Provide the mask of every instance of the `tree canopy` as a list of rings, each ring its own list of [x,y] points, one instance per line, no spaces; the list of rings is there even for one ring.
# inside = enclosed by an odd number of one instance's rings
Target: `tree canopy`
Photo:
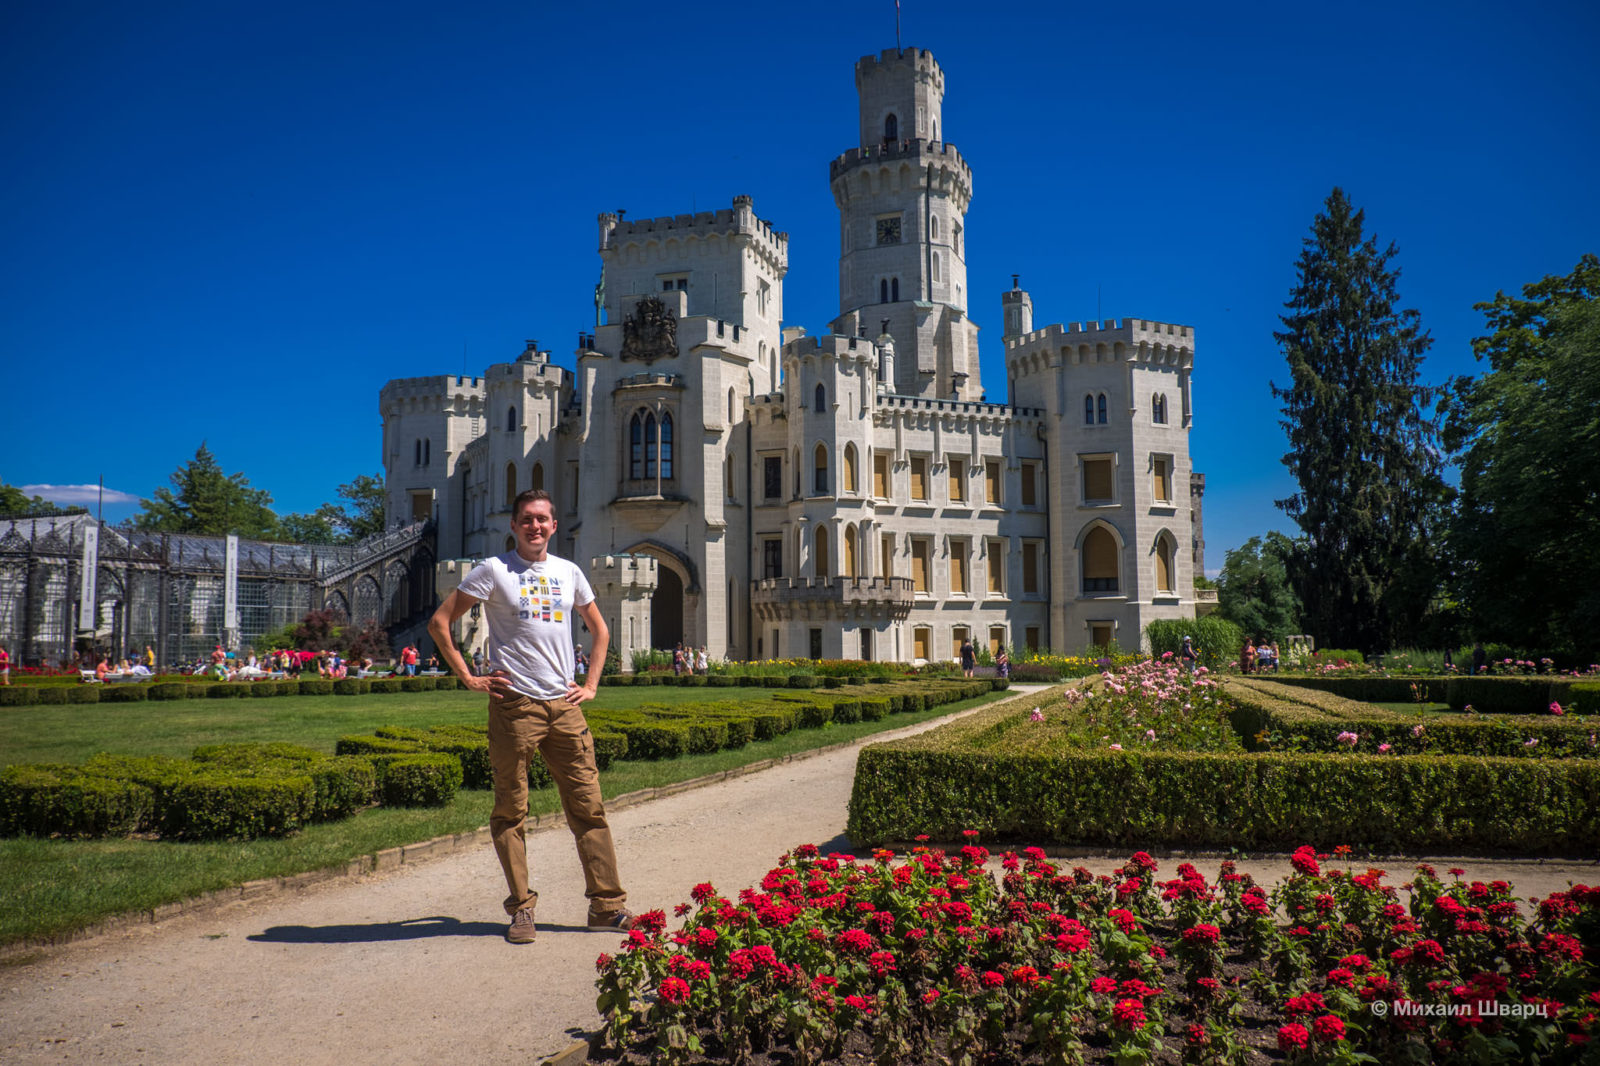
[[[226,474],[203,441],[192,459],[170,476],[171,487],[157,488],[153,499],[141,500],[143,511],[133,519],[136,527],[147,531],[217,535],[233,534],[260,539],[273,539],[278,533],[278,518],[271,508],[272,499],[268,491],[251,488],[248,478],[242,473]]]
[[[82,513],[87,509],[81,507],[63,507],[36,495],[30,497],[20,489],[12,485],[0,482],[0,515],[9,516],[34,516],[71,512]]]
[[[1277,504],[1302,530],[1288,567],[1289,580],[1301,602],[1303,623],[1322,645],[1383,650],[1416,628],[1427,610],[1437,567],[1427,548],[1447,500],[1435,423],[1427,413],[1435,391],[1418,382],[1419,370],[1430,341],[1415,310],[1399,308],[1394,244],[1382,249],[1364,231],[1364,212],[1355,209],[1341,188],[1335,188],[1314,221],[1297,262],[1298,275],[1276,335],[1292,377],[1286,388],[1274,385],[1291,449],[1284,459],[1300,490]]]
[[[1473,340],[1475,354],[1489,366],[1481,376],[1456,378],[1448,403],[1444,439],[1461,463],[1460,497],[1448,541],[1456,562],[1454,580],[1474,637],[1523,648],[1566,653],[1585,665],[1600,658],[1600,453],[1600,258],[1588,253],[1567,276],[1550,276],[1524,287],[1521,299],[1501,293],[1475,307],[1486,314],[1488,334]]]
[[[1286,636],[1300,632],[1300,603],[1289,581],[1288,566],[1296,551],[1294,543],[1282,533],[1273,530],[1264,537],[1252,537],[1238,548],[1227,552],[1219,581],[1218,614],[1237,624],[1248,637],[1281,642]]]

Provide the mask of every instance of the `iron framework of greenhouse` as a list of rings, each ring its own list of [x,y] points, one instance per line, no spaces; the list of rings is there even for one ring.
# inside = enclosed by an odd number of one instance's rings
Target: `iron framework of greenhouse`
[[[352,545],[297,545],[218,536],[154,533],[103,524],[82,513],[36,517],[0,518],[0,641],[22,665],[63,665],[89,647],[114,657],[152,647],[162,668],[194,662],[219,645],[241,652],[315,608],[329,608],[357,627],[378,622],[394,635],[419,624],[434,604],[433,524],[425,521],[386,532]]]

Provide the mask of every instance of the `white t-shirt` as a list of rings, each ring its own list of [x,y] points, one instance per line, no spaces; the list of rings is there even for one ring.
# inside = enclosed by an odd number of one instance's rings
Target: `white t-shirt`
[[[461,593],[483,601],[489,631],[488,654],[490,669],[506,671],[515,690],[538,700],[563,699],[575,672],[572,624],[575,608],[593,602],[595,596],[585,576],[574,563],[548,554],[542,562],[529,562],[514,551],[490,558],[473,569],[459,585]]]

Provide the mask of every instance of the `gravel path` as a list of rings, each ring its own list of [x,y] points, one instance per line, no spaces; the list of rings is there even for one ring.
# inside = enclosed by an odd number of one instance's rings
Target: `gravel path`
[[[51,950],[44,957],[0,968],[0,1063],[303,1064],[341,1063],[538,1062],[595,1026],[593,960],[619,943],[617,935],[587,931],[580,868],[565,828],[530,833],[529,853],[540,898],[538,943],[515,947],[503,941],[503,879],[491,848],[468,849],[433,861],[222,908]],[[846,805],[861,744],[930,728],[929,722],[841,749],[616,812],[611,816],[622,871],[634,909],[670,908],[706,879],[728,894],[757,881],[784,850],[803,842],[843,851]],[[1596,864],[1469,861],[1463,862],[1472,877],[1506,877],[1522,896],[1546,894],[1573,881],[1600,881]],[[1268,883],[1283,874],[1286,862],[1243,863]],[[1073,859],[1101,872],[1116,862]],[[1217,863],[1196,861],[1210,877]]]

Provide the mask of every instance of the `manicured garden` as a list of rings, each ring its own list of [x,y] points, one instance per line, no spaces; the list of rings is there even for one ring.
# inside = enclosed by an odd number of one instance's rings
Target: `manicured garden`
[[[1600,888],[1577,887],[1523,908],[1506,882],[1483,883],[1421,865],[1403,887],[1379,869],[1336,866],[1307,846],[1294,851],[1292,877],[1268,891],[1227,861],[1213,882],[1184,862],[1168,880],[1148,853],[1136,853],[1110,877],[1057,865],[1036,848],[1002,854],[997,872],[975,840],[956,852],[916,845],[908,855],[879,850],[868,860],[822,855],[809,845],[784,856],[759,884],[730,894],[703,883],[678,910],[684,925],[668,933],[665,913],[647,914],[617,954],[599,957],[598,1000],[607,1048],[590,1061],[656,1063],[826,1062],[879,1063],[1241,1063],[1279,1057],[1293,1063],[1591,1063],[1600,1032]]]
[[[979,828],[991,839],[1118,847],[1228,848],[1286,850],[1305,842],[1417,853],[1442,849],[1556,856],[1600,853],[1600,721],[1546,704],[1543,713],[1428,715],[1386,710],[1314,689],[1233,678],[1220,689],[1178,679],[1181,672],[1157,662],[1105,672],[1093,696],[1052,689],[1032,711],[1008,704],[917,737],[865,749],[858,761],[849,825],[852,841],[869,845],[909,840],[921,833],[946,842],[964,829]],[[1526,713],[1530,699],[1549,695],[1547,679],[1488,679],[1471,690],[1480,697]]]
[[[146,782],[147,800],[97,807],[144,825],[138,835],[69,840],[39,832],[0,841],[0,891],[9,902],[0,912],[0,942],[58,934],[122,911],[145,909],[245,881],[335,866],[378,850],[474,829],[488,822],[488,791],[446,789],[428,799],[438,806],[365,806],[355,817],[333,818],[338,803],[357,806],[351,791],[334,788],[350,776],[381,788],[383,764],[420,755],[452,764],[463,782],[469,765],[482,765],[483,698],[464,691],[352,697],[327,696],[265,702],[172,701],[113,707],[26,707],[0,713],[6,758],[20,748],[28,759],[75,760],[79,773],[114,780],[132,773]],[[601,777],[607,796],[667,785],[921,721],[1000,697],[998,690],[968,699],[962,684],[911,682],[918,698],[894,684],[812,691],[736,688],[717,697],[719,725],[740,719],[727,708],[744,706],[753,712],[746,720],[790,721],[796,728],[734,746],[648,761],[614,760]],[[667,735],[684,735],[685,715],[709,696],[703,689],[606,686],[587,712],[598,733],[602,720],[630,723],[657,714]],[[338,738],[367,731],[450,735],[442,750],[334,757]],[[229,808],[203,786],[222,770],[237,772],[250,763],[244,789],[246,817],[220,815]],[[0,787],[0,807],[12,818],[37,810]],[[558,810],[553,789],[544,788],[529,799],[534,814]],[[891,719],[863,712],[857,692],[883,700]],[[159,776],[192,761],[201,772],[186,774],[182,787]],[[295,825],[262,821],[261,811],[295,813]],[[288,834],[244,841],[203,838],[253,836],[258,832]],[[20,765],[6,770],[6,779],[33,773]],[[98,747],[120,752],[117,756],[84,757]],[[304,778],[284,795],[283,778]],[[431,776],[413,789],[430,788]]]

